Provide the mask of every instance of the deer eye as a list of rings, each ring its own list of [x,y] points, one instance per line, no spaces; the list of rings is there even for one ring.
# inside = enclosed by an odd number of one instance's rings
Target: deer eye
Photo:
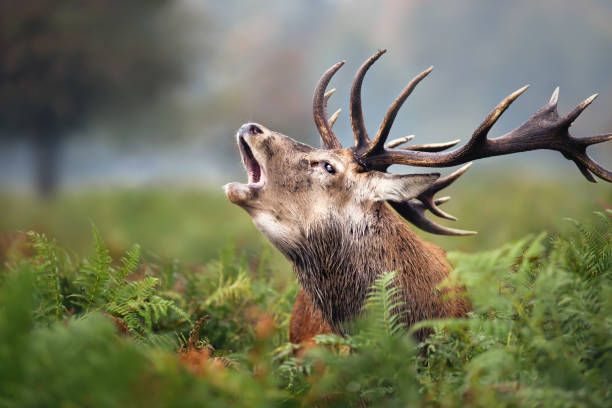
[[[336,172],[336,171],[333,166],[329,163],[327,162],[323,162],[323,166],[328,173],[331,174],[335,174]]]

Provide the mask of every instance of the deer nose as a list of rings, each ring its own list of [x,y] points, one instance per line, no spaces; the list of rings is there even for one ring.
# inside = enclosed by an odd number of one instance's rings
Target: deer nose
[[[262,129],[257,125],[253,123],[247,123],[242,126],[239,130],[239,134],[242,135],[247,135],[245,134],[253,135],[262,134],[264,133]]]

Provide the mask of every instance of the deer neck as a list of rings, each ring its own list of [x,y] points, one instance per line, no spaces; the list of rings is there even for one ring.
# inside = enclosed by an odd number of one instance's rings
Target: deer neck
[[[448,274],[448,267],[442,250],[420,239],[397,214],[382,203],[363,219],[348,221],[338,217],[330,216],[315,223],[302,232],[301,239],[285,254],[292,262],[300,284],[321,311],[324,318],[335,332],[341,332],[340,324],[355,316],[361,310],[370,286],[379,275],[387,271],[397,271],[399,280],[406,289],[408,298],[416,300],[431,297],[430,293],[438,282]]]

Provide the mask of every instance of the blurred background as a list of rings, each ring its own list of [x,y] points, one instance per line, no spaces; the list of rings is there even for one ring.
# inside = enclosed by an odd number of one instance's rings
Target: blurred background
[[[505,96],[527,83],[532,86],[497,123],[490,135],[497,136],[519,125],[547,101],[557,84],[561,87],[559,109],[562,114],[596,91],[601,95],[574,123],[573,135],[588,136],[612,131],[612,3],[608,0],[558,0],[498,2],[483,0],[452,1],[360,1],[338,0],[287,1],[119,0],[7,0],[0,2],[0,232],[36,229],[58,238],[60,245],[88,252],[90,223],[96,224],[112,249],[120,252],[136,241],[156,256],[190,262],[205,262],[230,242],[254,259],[267,252],[284,267],[284,260],[266,244],[245,213],[225,200],[220,187],[227,182],[246,179],[233,136],[242,123],[255,121],[304,142],[318,146],[318,136],[312,118],[312,91],[322,72],[341,59],[348,61],[331,82],[336,89],[328,110],[344,109],[334,129],[345,146],[353,141],[348,118],[348,95],[355,70],[379,47],[390,50],[368,73],[363,90],[365,122],[371,133],[377,128],[390,103],[413,76],[434,64],[435,69],[406,102],[396,121],[390,138],[416,134],[416,144],[468,138],[488,112]],[[555,230],[565,218],[612,206],[611,184],[588,184],[573,164],[555,152],[532,152],[480,161],[448,191],[454,199],[445,208],[460,218],[454,227],[480,231],[476,237],[452,238],[422,235],[448,249],[470,250],[488,248],[542,229]],[[592,148],[590,154],[607,168],[612,168],[612,142]]]

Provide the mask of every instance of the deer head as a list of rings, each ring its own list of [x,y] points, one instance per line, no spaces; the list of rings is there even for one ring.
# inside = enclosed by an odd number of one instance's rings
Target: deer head
[[[476,159],[539,149],[557,150],[574,163],[589,181],[595,182],[595,176],[612,183],[612,174],[590,158],[585,151],[588,146],[612,139],[612,134],[575,139],[568,131],[572,123],[597,95],[590,96],[565,117],[558,116],[557,107],[558,87],[547,103],[521,126],[498,138],[490,139],[486,136],[499,117],[528,87],[523,87],[503,99],[479,126],[465,145],[450,151],[460,140],[445,143],[402,146],[410,137],[386,141],[398,110],[420,81],[431,72],[431,67],[415,77],[391,105],[374,138],[370,139],[365,128],[361,106],[361,85],[367,70],[386,50],[381,50],[368,59],[357,72],[350,95],[350,117],[355,142],[353,147],[343,148],[331,129],[340,111],[327,118],[326,105],[334,90],[325,92],[329,81],[344,62],[339,62],[326,71],[316,86],[313,103],[314,119],[322,140],[322,149],[308,146],[256,123],[244,124],[237,133],[237,141],[248,176],[248,184],[232,183],[225,186],[226,196],[249,213],[258,229],[294,264],[300,283],[328,325],[336,332],[342,332],[339,324],[359,311],[370,285],[379,273],[396,269],[412,315],[406,320],[413,321],[434,317],[459,316],[468,309],[466,303],[458,302],[452,307],[439,302],[433,294],[436,286],[451,270],[440,249],[419,239],[401,220],[400,216],[422,230],[442,235],[469,235],[475,232],[443,227],[425,217],[426,211],[445,219],[456,219],[437,207],[450,198],[434,198],[435,194],[456,180]],[[442,178],[438,173],[397,175],[386,172],[391,164],[431,167],[465,166]],[[387,208],[387,202],[398,214]]]
[[[256,226],[274,244],[283,251],[296,240],[302,237],[307,227],[330,217],[357,223],[371,214],[387,200],[398,202],[408,201],[422,193],[438,178],[440,174],[408,175],[395,175],[374,170],[365,171],[350,149],[318,149],[297,142],[279,133],[270,130],[261,125],[251,123],[243,126],[238,133],[238,142],[244,165],[248,174],[248,184],[232,183],[226,186],[228,199],[244,208],[252,217]]]

